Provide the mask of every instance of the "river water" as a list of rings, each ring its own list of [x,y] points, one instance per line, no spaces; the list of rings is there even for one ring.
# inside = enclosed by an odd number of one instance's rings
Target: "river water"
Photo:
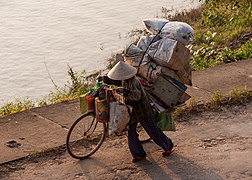
[[[130,43],[130,38],[127,37],[127,33],[134,28],[143,28],[142,20],[161,15],[161,8],[165,7],[168,9],[178,10],[187,9],[199,5],[198,0],[147,0],[143,1],[139,0],[132,1],[118,0],[111,0],[107,1],[103,0],[31,0],[0,0],[0,108],[4,103],[12,101],[16,98],[24,98],[28,97],[34,100],[42,97],[55,89],[51,79],[59,86],[63,86],[68,80],[67,69],[67,65],[70,65],[74,70],[79,72],[84,70],[90,72],[104,68],[106,63],[105,59],[110,57],[112,53],[124,48]]]

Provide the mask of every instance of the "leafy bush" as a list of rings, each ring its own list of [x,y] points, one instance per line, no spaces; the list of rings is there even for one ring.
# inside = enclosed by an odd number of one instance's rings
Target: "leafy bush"
[[[252,57],[252,32],[251,34],[252,26],[252,1],[248,0],[218,0],[214,1],[210,0],[206,0],[202,6],[201,19],[198,21],[192,24],[195,30],[195,42],[190,48],[192,52],[192,61],[191,61],[194,70],[204,69],[210,67],[212,67],[218,64],[233,62],[242,60],[247,59]]]

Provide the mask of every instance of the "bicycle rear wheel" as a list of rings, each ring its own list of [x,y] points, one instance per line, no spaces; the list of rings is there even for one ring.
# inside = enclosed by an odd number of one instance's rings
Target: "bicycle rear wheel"
[[[73,124],[70,128],[68,133],[67,135],[66,144],[68,153],[74,158],[79,159],[83,159],[87,158],[96,152],[104,141],[106,134],[107,127],[106,123],[101,123],[96,121],[95,116],[93,113],[86,113],[82,115],[73,123]]]

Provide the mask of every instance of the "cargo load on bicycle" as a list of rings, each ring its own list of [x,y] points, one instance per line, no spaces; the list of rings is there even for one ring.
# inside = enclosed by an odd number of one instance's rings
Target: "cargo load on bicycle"
[[[182,22],[169,22],[168,20],[158,19],[152,19],[150,20],[145,20],[144,23],[146,29],[149,33],[148,35],[142,36],[136,44],[131,44],[123,53],[118,56],[117,61],[123,61],[131,65],[137,69],[137,76],[145,89],[151,102],[151,105],[159,112],[167,112],[167,111],[183,104],[191,97],[186,93],[187,85],[192,85],[192,70],[189,62],[190,58],[190,52],[186,45],[190,44],[193,40],[194,32],[190,25]],[[94,102],[98,102],[88,95],[81,97],[82,100],[81,105],[82,113],[88,108],[89,111],[94,111],[94,107],[89,108],[82,104],[94,106]],[[107,79],[103,79],[103,82],[109,84],[114,80]],[[113,82],[118,86],[118,82]],[[84,111],[82,107],[84,107]]]
[[[173,109],[189,99],[191,97],[186,93],[187,85],[192,85],[191,67],[189,63],[190,57],[190,52],[187,46],[193,41],[194,31],[188,24],[181,22],[169,22],[168,20],[157,19],[153,20],[145,20],[144,25],[149,34],[141,37],[137,43],[129,46],[123,54],[119,55],[120,61],[124,61],[137,69],[137,76],[145,90],[153,110],[156,122],[159,128],[164,131],[175,131],[175,124],[168,110]],[[82,115],[73,123],[68,132],[66,142],[67,150],[72,157],[79,159],[83,159],[87,158],[93,154],[98,150],[108,134],[122,132],[130,120],[132,108],[123,103],[124,97],[118,94],[118,97],[110,90],[114,88],[109,85],[113,84],[117,86],[121,86],[121,82],[114,81],[104,76],[101,83],[97,83],[95,87],[90,89],[90,91],[80,97],[80,107]],[[147,133],[139,133],[141,142],[148,142],[151,137],[144,135]],[[131,67],[134,71],[136,70]]]
[[[150,34],[146,36],[142,36],[136,44],[131,44],[122,55],[125,62],[135,67],[138,71],[137,75],[141,81],[142,84],[151,97],[152,103],[158,106],[160,111],[178,106],[188,100],[191,97],[186,93],[187,85],[192,85],[192,70],[189,62],[190,58],[190,52],[187,45],[193,42],[194,32],[191,26],[183,22],[171,22],[161,19],[154,19],[152,20],[145,20],[144,23],[146,29]]]

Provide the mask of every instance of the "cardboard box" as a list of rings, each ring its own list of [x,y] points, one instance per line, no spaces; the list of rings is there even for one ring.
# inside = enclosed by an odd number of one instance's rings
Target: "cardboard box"
[[[190,85],[191,85],[192,78],[191,75],[192,71],[190,63],[189,64],[190,58],[190,52],[188,48],[186,47],[181,43],[175,40],[167,38],[164,38],[152,44],[149,50],[148,49],[148,54],[152,57],[153,61],[154,62],[159,65],[162,66],[162,72],[168,75],[172,74],[170,72],[174,71],[176,75],[171,76],[175,78],[183,83]]]
[[[155,82],[158,76],[162,73],[172,77],[176,79],[181,81],[175,71],[171,69],[166,67],[162,67],[159,65],[153,62],[149,62],[151,63],[142,64],[139,68],[139,70],[138,74],[142,77],[143,77],[151,83]]]

